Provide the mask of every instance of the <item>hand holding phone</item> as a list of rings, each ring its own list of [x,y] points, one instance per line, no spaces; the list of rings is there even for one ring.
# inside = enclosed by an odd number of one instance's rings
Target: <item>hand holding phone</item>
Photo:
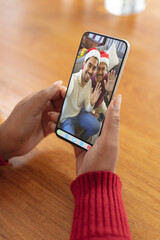
[[[119,95],[114,99],[112,100],[107,111],[105,120],[101,135],[100,136],[97,140],[96,142],[89,152],[87,152],[77,147],[73,148],[75,149],[76,161],[76,174],[77,178],[80,175],[88,172],[107,171],[115,172],[117,162],[118,158],[119,146],[119,135],[120,115],[121,95]]]

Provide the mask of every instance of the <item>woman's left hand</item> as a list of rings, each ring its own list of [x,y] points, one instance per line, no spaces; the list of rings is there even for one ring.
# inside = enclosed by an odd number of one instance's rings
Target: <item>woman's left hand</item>
[[[6,121],[0,125],[0,152],[3,158],[7,160],[15,156],[23,155],[27,153],[33,149],[42,139],[52,132],[54,132],[63,101],[65,96],[66,88],[61,85],[63,81],[59,81],[54,83],[51,87],[46,88],[25,98],[17,104]]]

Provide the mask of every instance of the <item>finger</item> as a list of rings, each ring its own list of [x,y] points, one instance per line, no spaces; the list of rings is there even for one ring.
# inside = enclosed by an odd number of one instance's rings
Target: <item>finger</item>
[[[59,100],[60,99],[64,99],[65,98],[66,90],[67,88],[65,86],[62,86],[58,87],[59,92],[58,90],[57,92],[54,96],[51,101]]]
[[[100,91],[99,90],[99,84],[96,88],[96,92]]]
[[[101,83],[99,83],[98,88],[98,90],[101,89]]]
[[[111,70],[110,76],[111,80],[113,76],[113,70]]]
[[[79,172],[82,165],[83,160],[86,153],[86,151],[81,149],[77,147],[74,147],[74,150],[76,158],[76,176],[77,176]]]
[[[65,98],[66,90],[67,88],[64,86],[60,86],[61,95],[63,99]]]
[[[63,104],[66,92],[66,87],[62,86],[60,86],[60,94],[53,98],[51,101],[53,108],[56,112],[60,112],[62,105]]]
[[[81,149],[81,148],[74,146],[73,145],[74,149],[74,150],[76,158],[80,155],[78,154],[81,154],[83,151],[85,155],[86,151]]]
[[[96,85],[96,90],[98,90],[101,84],[98,82]]]
[[[36,110],[39,111],[39,110],[44,108],[44,107],[50,99],[51,100],[55,98],[53,97],[58,97],[59,94],[60,96],[60,92],[58,87],[62,84],[62,81],[60,81],[53,84],[53,85],[47,88],[42,90],[35,94],[34,95],[31,99],[32,103],[32,106],[36,106]]]
[[[104,86],[106,90],[107,88],[107,84],[108,86],[109,78],[108,81],[104,80]]]
[[[59,113],[57,112],[48,112],[49,117],[52,122],[57,123],[59,115]]]
[[[54,101],[52,99],[52,103],[53,105],[54,111],[59,112],[60,112],[64,101],[65,100],[61,98],[63,97],[59,98],[58,100]]]
[[[102,88],[99,88],[97,91],[98,95],[102,90]]]
[[[57,123],[54,123],[50,121],[48,123],[47,121],[44,127],[44,135],[45,137],[54,132],[55,132],[56,124]],[[52,128],[51,126],[52,124]]]
[[[98,94],[98,98],[102,92],[101,89]]]
[[[117,145],[119,141],[119,136],[120,118],[120,112],[121,100],[122,98],[120,94],[118,96],[112,100],[111,103],[110,103],[105,116],[105,119],[101,136],[105,139],[108,138],[110,143],[113,144]]]
[[[48,122],[49,129],[48,134],[52,132],[55,132],[56,124],[52,122]]]
[[[58,90],[53,96],[52,98],[51,96],[49,100],[56,100],[60,98],[61,98],[61,88],[65,87],[64,88],[66,87],[62,86],[61,87],[62,82],[60,79],[60,81],[54,82],[53,85],[47,88],[42,90],[42,91],[45,90],[43,91],[47,90],[45,91],[51,90],[52,87],[56,89],[58,89]]]
[[[57,82],[56,82],[51,86],[56,86],[54,87],[58,88],[59,92],[58,90],[57,92],[52,99],[54,101],[59,99],[62,98],[64,99],[65,97],[67,88],[64,86],[60,84],[58,87],[57,83],[60,82],[61,82],[63,81],[59,81]]]
[[[57,87],[57,88],[61,86],[62,82],[62,80],[61,80],[54,82],[52,86]]]
[[[93,88],[91,88],[91,94],[93,94]]]
[[[110,80],[110,71],[108,74],[108,80]]]
[[[42,107],[42,113],[47,113],[53,111],[54,111],[54,107],[51,101],[49,101],[45,104],[47,105],[44,105],[43,109]]]
[[[112,80],[114,76],[114,71],[112,69],[111,78]]]

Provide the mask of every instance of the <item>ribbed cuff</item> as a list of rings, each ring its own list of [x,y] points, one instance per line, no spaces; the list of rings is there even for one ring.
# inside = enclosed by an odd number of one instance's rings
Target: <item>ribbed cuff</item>
[[[118,175],[111,172],[105,171],[100,172],[91,172],[81,175],[72,182],[71,186],[71,190],[73,194],[75,201],[75,205],[73,221],[71,235],[71,240],[77,240],[84,239],[82,240],[92,239],[96,240],[101,239],[131,240],[130,234],[129,227],[126,214],[121,195],[121,191],[122,185]]]

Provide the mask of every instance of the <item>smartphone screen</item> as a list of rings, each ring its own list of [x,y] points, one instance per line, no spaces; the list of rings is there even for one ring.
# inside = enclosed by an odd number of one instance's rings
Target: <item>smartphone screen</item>
[[[101,132],[107,108],[114,94],[119,82],[129,50],[129,43],[124,40],[92,32],[85,32],[82,37],[73,68],[62,108],[56,128],[56,135],[61,138],[86,150],[89,150],[93,145]]]

